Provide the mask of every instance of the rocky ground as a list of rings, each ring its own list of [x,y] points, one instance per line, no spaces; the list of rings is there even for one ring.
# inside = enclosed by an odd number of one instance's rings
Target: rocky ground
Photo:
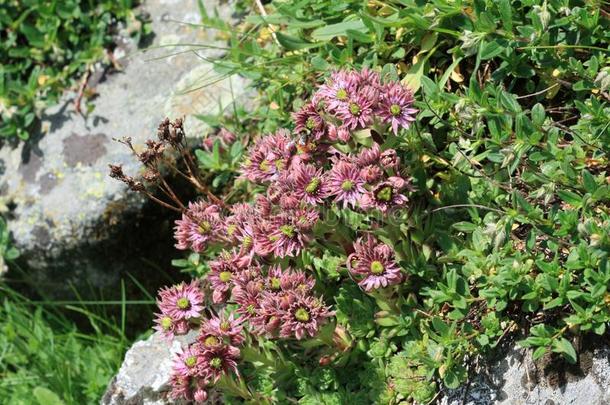
[[[439,403],[444,405],[610,405],[610,345],[599,340],[588,342],[579,357],[579,363],[571,366],[551,354],[538,361],[532,361],[531,351],[512,346],[502,355],[479,366],[468,384],[458,389],[447,391]],[[138,342],[129,351],[118,375],[112,380],[102,401],[104,405],[148,404],[158,405],[171,402],[167,399],[171,369],[171,358],[180,349],[177,340],[170,344],[156,334],[145,341]],[[182,338],[183,343],[193,341],[195,337],[192,333]]]
[[[610,346],[601,339],[588,338],[582,343],[577,365],[569,364],[558,355],[548,354],[536,361],[532,361],[532,351],[513,346],[504,351],[495,359],[483,364],[475,370],[474,376],[467,385],[452,391],[441,401],[441,405],[488,405],[492,404],[511,405],[610,405]]]
[[[110,383],[101,401],[101,405],[119,405],[134,404],[159,405],[169,402],[167,396],[172,364],[172,357],[180,350],[181,344],[187,345],[195,340],[197,332],[193,332],[169,343],[156,333],[147,340],[138,342],[127,352],[124,362],[119,372]]]
[[[216,31],[199,27],[200,15],[196,0],[147,0],[143,7],[152,19],[153,40],[149,50],[138,49],[132,40],[123,38],[114,53],[121,71],[99,69],[90,75],[87,91],[96,93],[93,112],[85,115],[77,113],[74,105],[75,93],[67,93],[61,103],[45,112],[39,130],[31,134],[32,142],[16,146],[4,145],[0,151],[0,204],[11,208],[7,215],[15,244],[22,254],[22,263],[32,281],[52,296],[64,296],[70,285],[94,288],[112,286],[127,272],[136,273],[148,263],[167,264],[173,253],[170,213],[147,208],[144,201],[126,190],[122,184],[108,177],[108,163],[123,163],[127,174],[135,174],[136,163],[127,149],[112,138],[132,137],[135,145],[141,145],[147,138],[155,136],[157,124],[165,117],[187,116],[186,129],[190,136],[199,136],[208,128],[192,114],[212,114],[227,107],[246,87],[243,79],[236,77],[221,77],[201,58],[220,57],[222,50],[207,47],[198,49],[196,54],[188,47],[180,47],[173,44],[201,44],[223,47],[227,45]],[[205,7],[211,12],[216,8],[224,20],[231,21],[232,5],[214,0],[204,0]]]

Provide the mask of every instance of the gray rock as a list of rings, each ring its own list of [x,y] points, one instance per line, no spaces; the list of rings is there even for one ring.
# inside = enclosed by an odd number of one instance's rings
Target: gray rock
[[[156,333],[146,340],[135,343],[126,354],[124,361],[117,375],[113,378],[101,400],[101,405],[160,405],[172,402],[168,399],[169,384],[173,359],[174,355],[180,351],[181,346],[185,346],[196,340],[197,331],[191,331],[188,335],[179,337],[170,343]]]
[[[470,383],[456,390],[449,390],[440,402],[443,405],[488,405],[492,404],[511,405],[610,405],[610,345],[598,342],[580,352],[578,365],[569,365],[554,355],[547,355],[536,362],[532,361],[532,351],[514,347],[502,358],[478,369]]]
[[[197,0],[147,0],[144,7],[151,17],[154,39],[151,50],[145,51],[138,50],[127,40],[114,52],[123,68],[121,72],[105,75],[93,73],[89,84],[99,95],[93,100],[94,110],[86,116],[77,115],[73,103],[76,94],[67,93],[61,103],[45,112],[39,132],[32,134],[33,142],[15,147],[4,145],[0,151],[0,204],[15,208],[9,213],[9,227],[26,268],[35,270],[28,277],[48,292],[60,294],[68,285],[100,287],[116,285],[119,273],[142,267],[141,256],[153,261],[158,257],[171,257],[172,246],[170,213],[157,211],[142,213],[144,201],[108,175],[108,163],[123,163],[126,174],[137,175],[138,165],[127,149],[112,139],[130,136],[137,147],[155,136],[158,123],[166,116],[173,118],[187,114],[185,129],[190,136],[198,136],[208,129],[203,123],[193,118],[192,114],[210,114],[225,110],[235,97],[243,93],[247,83],[240,77],[221,77],[200,57],[213,58],[221,55],[220,50],[202,46],[196,53],[183,51],[191,49],[172,45],[178,43],[212,45],[226,47],[226,42],[215,39],[218,32],[179,22],[199,23]],[[223,19],[231,22],[232,4],[219,0],[203,0],[209,13],[216,8]],[[140,218],[153,218],[143,225]]]

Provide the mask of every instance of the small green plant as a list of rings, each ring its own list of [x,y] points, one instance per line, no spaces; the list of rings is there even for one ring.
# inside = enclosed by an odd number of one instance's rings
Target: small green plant
[[[79,307],[75,309],[86,317],[93,332],[85,333],[78,329],[73,322],[60,312],[31,301],[2,283],[0,290],[3,298],[0,304],[0,345],[2,349],[0,365],[0,404],[32,405],[59,405],[97,403],[101,397],[110,379],[117,372],[129,342],[122,334],[120,329],[107,320]]]
[[[0,138],[16,136],[24,140],[29,138],[29,131],[44,108],[57,103],[64,89],[71,86],[96,62],[103,59],[105,50],[112,46],[112,37],[119,22],[131,25],[138,36],[146,31],[142,21],[138,21],[132,10],[135,2],[131,0],[114,1],[70,0],[53,1],[31,0],[0,0],[0,88]]]
[[[14,260],[19,257],[19,251],[15,247],[11,246],[10,241],[10,235],[7,224],[4,218],[0,215],[0,274],[5,273],[8,269],[7,262]]]

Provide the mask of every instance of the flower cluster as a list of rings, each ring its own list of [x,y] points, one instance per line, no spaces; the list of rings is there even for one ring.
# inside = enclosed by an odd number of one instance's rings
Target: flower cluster
[[[367,69],[358,72],[339,71],[332,74],[330,78],[314,95],[311,103],[307,104],[298,112],[294,116],[297,131],[301,132],[307,130],[311,131],[315,140],[318,141],[325,137],[332,141],[336,140],[347,141],[350,137],[350,131],[362,129],[375,124],[388,124],[396,135],[399,127],[408,128],[415,119],[414,114],[418,111],[412,107],[414,99],[410,90],[399,83],[391,81],[383,83],[378,73]]]
[[[242,333],[243,326],[240,319],[235,319],[233,314],[226,316],[212,317],[204,321],[201,325],[197,340],[181,351],[173,361],[171,380],[172,389],[171,396],[175,399],[182,399],[191,400],[199,403],[205,401],[208,397],[208,389],[216,383],[224,375],[234,373],[238,374],[237,361],[241,355],[239,347],[245,339]]]
[[[176,222],[175,235],[177,249],[205,252],[209,271],[201,282],[206,297],[215,309],[229,303],[234,311],[229,317],[203,317],[204,295],[197,282],[161,290],[156,329],[168,337],[185,333],[197,322],[201,324],[199,339],[176,358],[172,383],[174,397],[198,401],[206,399],[208,391],[224,374],[237,373],[237,362],[245,332],[256,338],[300,340],[315,337],[322,326],[334,313],[316,292],[315,278],[301,269],[296,269],[304,251],[314,242],[324,238],[325,209],[387,214],[391,209],[403,209],[408,201],[407,195],[413,188],[396,150],[386,146],[378,133],[390,131],[397,135],[400,128],[407,128],[414,119],[413,99],[409,90],[396,82],[384,82],[377,73],[366,69],[360,72],[335,72],[304,107],[294,115],[296,135],[284,129],[258,139],[249,150],[241,170],[241,177],[264,191],[255,194],[253,201],[229,205],[219,200],[191,202]],[[343,240],[349,275],[366,291],[387,287],[405,281],[392,247],[367,234],[355,242]],[[217,135],[222,147],[235,140],[231,133],[222,132]]]
[[[236,281],[233,293],[233,299],[239,306],[238,312],[248,319],[255,334],[276,337],[286,338],[295,337],[300,340],[305,336],[314,337],[325,319],[333,315],[329,308],[325,306],[322,300],[311,293],[315,283],[313,278],[302,272],[289,269],[283,270],[278,265],[268,268],[265,275],[256,271],[244,272]]]
[[[259,139],[251,149],[242,169],[243,177],[254,183],[268,184],[268,195],[275,204],[291,207],[319,207],[330,202],[367,211],[375,209],[385,212],[391,208],[404,206],[408,200],[404,193],[412,190],[409,177],[401,172],[400,159],[394,149],[381,150],[381,146],[370,137],[371,146],[357,151],[352,136],[353,132],[372,128],[376,125],[388,125],[396,135],[399,127],[408,128],[414,117],[415,109],[411,108],[413,100],[410,90],[395,82],[383,83],[378,74],[365,69],[361,72],[337,72],[313,95],[313,101],[294,114],[295,128],[299,135],[298,141],[293,140],[288,131],[281,130],[274,134]],[[343,153],[335,143],[345,142],[354,153]]]

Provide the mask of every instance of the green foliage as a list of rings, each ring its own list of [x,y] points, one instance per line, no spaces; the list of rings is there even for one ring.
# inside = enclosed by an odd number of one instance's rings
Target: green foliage
[[[13,260],[18,258],[19,254],[18,250],[14,247],[10,245],[10,234],[6,222],[3,217],[0,216],[0,274],[8,269],[5,263]]]
[[[0,0],[0,100],[0,138],[16,136],[27,140],[29,131],[42,109],[57,102],[63,90],[72,85],[92,64],[104,58],[104,50],[111,46],[113,31],[119,21],[131,24],[137,36],[144,32],[143,21],[137,21],[131,10],[134,5],[132,0],[115,1],[111,0],[97,1],[73,0],[50,1],[32,0]]]
[[[0,404],[31,404],[48,405],[97,403],[103,393],[110,379],[117,371],[122,361],[123,353],[129,344],[118,328],[86,311],[79,311],[86,314],[94,332],[89,334],[84,334],[70,321],[60,313],[40,306],[4,286],[0,286],[0,291],[4,297],[0,309],[0,346],[2,350],[0,365]]]
[[[395,250],[409,281],[405,285],[368,295],[358,289],[336,260],[347,255],[337,241],[344,236],[354,239],[357,230],[367,230],[370,224],[366,215],[349,211],[324,213],[337,227],[316,230],[320,236],[329,234],[328,243],[303,254],[291,264],[315,271],[329,303],[334,298],[337,324],[347,330],[343,350],[320,349],[318,358],[335,371],[324,371],[319,377],[311,350],[277,362],[294,365],[297,377],[288,372],[274,386],[305,403],[341,403],[347,398],[358,403],[397,403],[404,399],[425,403],[434,399],[441,384],[454,389],[467,379],[467,360],[486,353],[515,337],[538,358],[551,351],[571,362],[579,361],[571,340],[581,333],[605,334],[610,320],[610,194],[608,153],[610,149],[610,28],[603,3],[558,0],[488,1],[413,1],[377,2],[313,0],[290,2],[276,0],[267,5],[268,15],[250,15],[240,30],[225,30],[231,37],[231,51],[215,67],[222,74],[240,73],[251,78],[261,93],[260,107],[238,122],[251,131],[270,131],[290,124],[290,112],[298,108],[330,70],[341,67],[373,67],[385,77],[397,77],[414,91],[419,112],[417,121],[409,130],[386,140],[384,147],[396,148],[403,163],[408,166],[416,187],[408,208],[372,232]],[[206,16],[203,22],[224,30],[214,17]],[[278,363],[264,364],[259,370],[274,369]],[[308,350],[324,344],[322,336]]]

